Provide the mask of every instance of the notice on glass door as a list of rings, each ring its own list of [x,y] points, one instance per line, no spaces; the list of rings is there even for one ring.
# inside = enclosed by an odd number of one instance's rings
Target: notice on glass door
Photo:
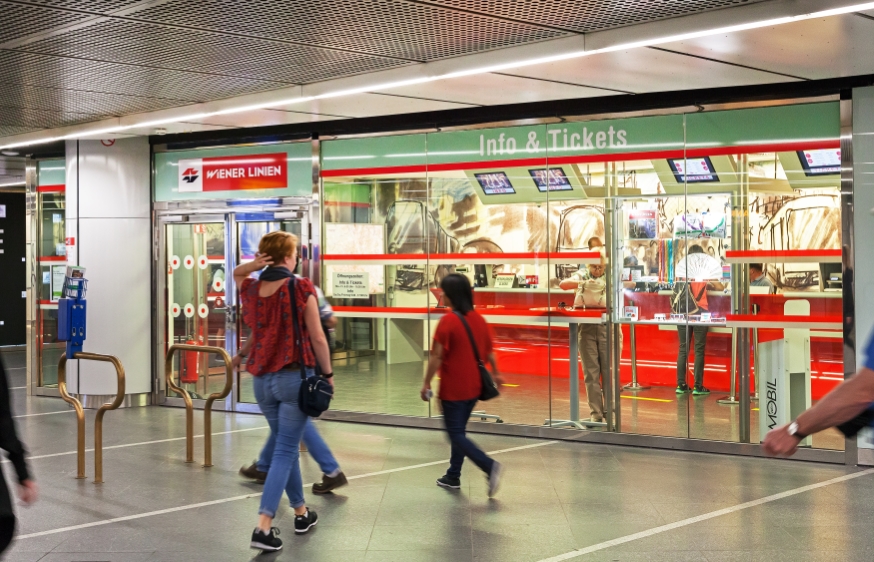
[[[338,272],[334,271],[332,279],[332,296],[335,298],[350,298],[354,299],[361,298],[369,298],[369,272]]]

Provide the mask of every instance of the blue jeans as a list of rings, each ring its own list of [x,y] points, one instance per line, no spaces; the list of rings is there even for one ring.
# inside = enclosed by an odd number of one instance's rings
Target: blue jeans
[[[299,445],[309,418],[300,410],[298,403],[298,396],[301,383],[300,372],[284,370],[254,377],[254,391],[256,399],[269,424],[272,434],[277,435],[269,471],[265,483],[259,513],[274,518],[284,489],[288,496],[292,508],[298,508],[305,505],[299,459]]]
[[[339,471],[340,467],[328,446],[320,435],[311,418],[308,418],[304,431],[302,440],[306,445],[312,458],[317,462],[321,470],[325,474],[332,474]],[[275,433],[271,432],[259,456],[257,463],[258,470],[268,472],[270,467],[274,452],[276,441]]]
[[[461,477],[461,469],[465,457],[470,458],[486,475],[490,475],[495,461],[489,457],[466,436],[466,425],[478,399],[464,401],[442,401],[443,417],[445,426],[451,445],[450,467],[447,471],[447,476],[457,478]]]

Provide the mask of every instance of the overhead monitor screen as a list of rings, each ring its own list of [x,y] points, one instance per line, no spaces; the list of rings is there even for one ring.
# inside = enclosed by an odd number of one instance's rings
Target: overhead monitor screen
[[[516,192],[512,185],[508,176],[503,172],[491,172],[487,173],[482,173],[474,174],[485,195],[498,195],[515,194]]]
[[[798,155],[806,176],[832,175],[839,174],[841,170],[841,153],[840,149],[819,149],[815,150],[801,150],[797,151]]]
[[[675,159],[668,159],[668,163],[673,172],[678,183],[693,183],[718,182],[719,180],[712,162],[709,157],[695,157],[697,158]]]
[[[572,191],[573,187],[564,172],[561,168],[545,168],[541,169],[530,169],[529,172],[537,188],[540,192],[555,191]]]

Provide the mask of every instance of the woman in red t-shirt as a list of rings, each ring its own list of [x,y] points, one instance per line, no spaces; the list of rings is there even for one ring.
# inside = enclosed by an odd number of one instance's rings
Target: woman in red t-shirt
[[[442,317],[435,332],[428,367],[421,393],[422,400],[429,401],[431,394],[431,381],[439,369],[441,377],[438,397],[441,402],[444,422],[451,445],[450,465],[445,475],[437,480],[438,486],[451,489],[459,489],[462,464],[465,457],[470,458],[488,477],[490,498],[496,493],[500,479],[502,465],[489,457],[466,436],[466,425],[481,392],[481,378],[478,365],[465,324],[469,326],[476,344],[479,357],[487,359],[491,365],[495,383],[500,383],[493,347],[493,336],[487,323],[481,315],[473,310],[473,298],[471,285],[467,278],[459,274],[450,274],[441,281],[441,288],[453,312]]]
[[[253,344],[246,369],[252,374],[255,397],[277,439],[259,508],[259,523],[252,535],[251,546],[262,550],[275,551],[281,549],[282,543],[272,523],[284,489],[288,494],[291,506],[294,510],[295,533],[306,533],[317,521],[317,515],[305,506],[299,460],[299,446],[308,418],[298,405],[302,364],[311,377],[317,360],[325,378],[333,377],[327,340],[322,329],[315,288],[310,280],[292,276],[297,264],[297,237],[287,232],[275,231],[264,236],[259,243],[259,253],[254,261],[237,267],[233,273],[243,306],[243,320],[252,331]],[[248,276],[266,265],[270,266],[257,281]],[[292,288],[299,326],[294,326],[291,297]]]

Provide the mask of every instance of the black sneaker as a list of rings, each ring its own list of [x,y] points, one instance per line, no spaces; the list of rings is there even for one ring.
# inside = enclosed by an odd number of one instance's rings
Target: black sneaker
[[[461,487],[460,479],[446,475],[436,480],[436,484],[441,487],[449,489],[460,489]]]
[[[708,395],[710,394],[710,390],[702,386],[695,386],[692,392],[694,396],[695,395]]]
[[[337,476],[333,477],[323,474],[322,483],[314,483],[312,487],[312,492],[315,494],[326,494],[331,492],[335,489],[339,488],[347,484],[348,482],[343,472],[340,472]]]
[[[676,390],[676,394],[687,394],[691,392],[692,392],[692,390],[688,385],[688,384],[683,383],[685,384],[679,385],[677,386]]]
[[[278,537],[280,530],[274,526],[269,533],[264,533],[261,529],[257,528],[253,531],[250,547],[264,551],[278,551],[282,549],[282,542]]]
[[[248,479],[254,480],[257,484],[264,484],[267,476],[267,473],[259,470],[257,466],[257,462],[254,462],[253,464],[247,467],[243,467],[239,470],[239,474],[244,477]]]
[[[295,531],[296,534],[306,534],[312,527],[316,525],[318,518],[317,514],[313,511],[308,509],[304,515],[296,515],[294,519]]]

